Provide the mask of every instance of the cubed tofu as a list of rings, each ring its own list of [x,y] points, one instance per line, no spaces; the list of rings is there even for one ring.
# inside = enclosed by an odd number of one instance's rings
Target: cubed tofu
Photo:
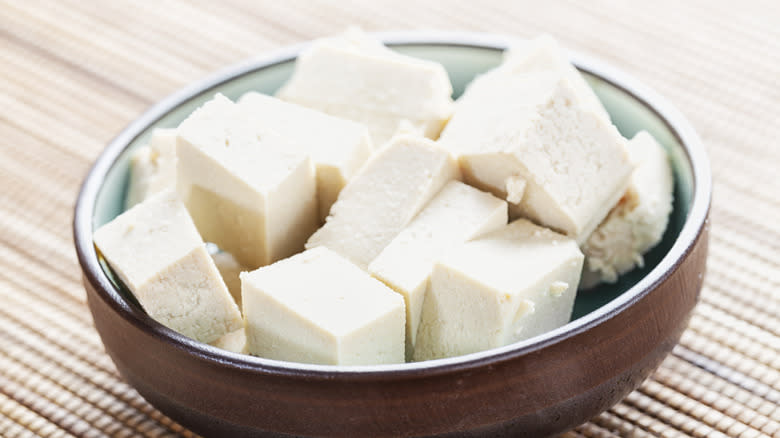
[[[551,70],[567,80],[574,92],[579,103],[586,109],[602,117],[607,121],[611,120],[609,115],[594,92],[577,69],[569,61],[567,55],[554,38],[548,35],[543,35],[533,39],[520,41],[514,44],[505,52],[503,62],[501,67],[517,74],[540,72]]]
[[[421,137],[407,136],[399,136],[374,155],[342,190],[324,226],[315,232],[306,244],[307,248],[325,246],[350,260],[363,269],[388,245],[425,205],[447,182],[460,177],[457,165],[450,153],[432,141]]]
[[[155,129],[152,133],[148,144],[141,146],[134,151],[130,159],[130,176],[129,185],[125,201],[125,208],[128,209],[155,194],[167,189],[174,188],[176,184],[176,131],[172,129]]]
[[[416,217],[411,221],[369,265],[368,271],[403,296],[406,306],[406,351],[407,359],[412,359],[416,335],[425,294],[434,262],[459,244],[485,233],[502,228],[507,224],[508,216],[507,202],[458,181],[451,181],[438,193]]]
[[[568,235],[581,243],[598,225],[627,189],[633,166],[629,159],[624,140],[615,127],[583,105],[577,93],[563,72],[552,70],[518,74],[507,68],[497,68],[475,79],[458,102],[456,112],[442,134],[440,143],[459,158],[466,182],[510,200],[510,218],[524,217]]]
[[[212,343],[211,345],[224,350],[236,353],[247,354],[246,345],[246,333],[243,327],[235,331],[226,334]]]
[[[268,264],[301,251],[306,240],[319,224],[315,172],[312,161],[295,146],[271,130],[261,129],[250,114],[222,95],[218,95],[189,116],[178,128],[177,151],[177,189],[203,238],[230,253],[243,265],[252,269]]]
[[[499,230],[465,243],[451,251],[436,263],[431,276],[430,287],[425,297],[414,353],[414,360],[426,360],[461,355],[503,346],[547,332],[567,323],[570,319],[584,257],[574,240],[520,218]]]
[[[618,276],[644,264],[643,255],[660,242],[667,227],[669,215],[672,209],[674,179],[666,151],[648,132],[641,131],[627,143],[632,160],[638,165],[632,176],[630,187],[624,196],[582,246],[582,250],[586,257],[585,266],[580,287],[584,289],[590,288],[601,282],[615,283]]]
[[[319,216],[322,222],[326,218],[341,189],[369,157],[373,150],[369,133],[366,127],[353,121],[336,117],[292,103],[285,102],[276,98],[255,92],[251,92],[242,96],[237,103],[258,120],[259,125],[268,127],[299,147],[302,153],[311,157],[316,167],[319,210]]]
[[[169,190],[153,196],[120,215],[94,232],[93,240],[97,248],[119,278],[134,295],[142,307],[152,318],[171,329],[200,342],[209,343],[243,326],[239,310],[228,291],[215,266],[185,207],[173,191]]]
[[[404,363],[404,344],[405,314],[403,298],[344,258],[326,248],[321,247],[306,251],[266,267],[241,275],[244,313],[246,321],[247,349],[250,354],[272,359],[318,364],[353,365]]]
[[[211,256],[223,280],[238,306],[241,307],[241,284],[239,276],[240,272],[248,271],[249,269],[240,264],[231,254],[223,251],[217,251],[219,252],[212,253]]]
[[[345,35],[316,41],[299,55],[293,76],[276,94],[280,98],[336,116],[360,122],[368,127],[375,147],[380,148],[396,133],[403,122],[407,127],[413,127],[418,134],[436,139],[452,112],[452,87],[447,73],[440,64],[407,56],[382,48],[380,42],[356,30],[351,30]]]

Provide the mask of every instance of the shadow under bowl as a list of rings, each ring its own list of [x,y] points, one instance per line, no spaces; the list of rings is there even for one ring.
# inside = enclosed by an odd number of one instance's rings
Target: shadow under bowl
[[[130,150],[146,142],[153,128],[176,126],[217,91],[233,99],[250,90],[272,94],[291,74],[295,57],[305,45],[298,45],[231,68],[168,97],[133,122],[106,147],[84,181],[74,214],[74,239],[93,320],[106,349],[124,379],[160,411],[196,432],[208,436],[542,436],[568,430],[614,405],[647,378],[677,342],[699,297],[706,261],[711,178],[707,156],[697,134],[681,114],[663,98],[624,73],[588,57],[571,53],[571,58],[602,101],[622,135],[629,137],[643,129],[651,132],[668,151],[675,175],[675,203],[663,241],[646,256],[646,265],[623,276],[617,284],[600,286],[577,297],[572,321],[559,329],[509,346],[453,358],[425,362],[376,366],[323,366],[276,361],[232,353],[193,341],[155,322],[143,310],[99,258],[92,243],[92,231],[122,212],[127,182]],[[448,70],[457,97],[474,76],[499,64],[510,38],[484,34],[403,32],[378,35],[389,45],[403,53],[440,62]]]

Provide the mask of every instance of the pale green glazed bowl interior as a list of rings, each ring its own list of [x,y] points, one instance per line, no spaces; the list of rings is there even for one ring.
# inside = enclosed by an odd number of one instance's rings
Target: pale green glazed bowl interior
[[[668,227],[661,243],[645,256],[645,265],[621,277],[618,283],[601,285],[592,290],[578,294],[572,319],[577,319],[599,308],[628,290],[654,268],[671,248],[681,231],[688,215],[693,193],[692,169],[685,151],[678,139],[660,116],[643,102],[624,90],[583,70],[586,78],[610,114],[613,122],[624,136],[629,138],[642,129],[648,131],[667,149],[673,166],[675,179],[673,208]],[[234,100],[249,90],[272,94],[287,80],[293,69],[293,61],[289,60],[247,72],[238,77],[205,90],[167,113],[150,125],[132,141],[110,169],[96,198],[93,220],[93,230],[111,220],[123,211],[124,200],[128,183],[130,151],[146,142],[153,128],[174,128],[195,109],[219,92]],[[392,45],[399,52],[413,56],[440,62],[448,72],[454,88],[454,98],[458,97],[474,76],[499,64],[503,51],[491,48],[446,44],[414,44]],[[104,270],[115,285],[130,301],[134,301],[104,265]]]

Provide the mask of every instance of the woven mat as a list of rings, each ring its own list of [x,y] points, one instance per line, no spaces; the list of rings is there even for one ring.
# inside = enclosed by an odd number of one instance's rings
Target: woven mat
[[[79,182],[106,143],[149,105],[181,87],[220,68],[280,46],[334,33],[353,23],[370,30],[427,29],[488,31],[523,36],[552,32],[568,47],[594,54],[641,79],[674,102],[692,121],[707,145],[713,165],[715,183],[709,268],[701,301],[682,340],[658,371],[625,401],[564,436],[658,436],[737,437],[780,436],[780,261],[780,202],[777,169],[780,162],[780,2],[719,1],[659,2],[433,2],[422,4],[401,1],[317,3],[188,0],[87,2],[76,0],[43,1],[0,1],[0,304],[0,434],[4,436],[138,436],[193,435],[152,408],[118,376],[92,325],[71,240],[70,220]]]

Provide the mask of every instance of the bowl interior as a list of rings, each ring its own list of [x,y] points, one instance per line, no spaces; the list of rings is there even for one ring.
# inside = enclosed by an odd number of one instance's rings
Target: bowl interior
[[[624,136],[629,138],[642,129],[647,130],[665,147],[670,156],[675,176],[674,203],[668,227],[662,241],[645,256],[645,266],[622,276],[616,284],[603,284],[590,291],[578,294],[575,304],[573,320],[588,314],[609,302],[628,290],[656,266],[670,249],[681,231],[688,215],[693,194],[693,182],[692,171],[686,152],[668,125],[642,101],[615,85],[583,70],[584,75],[612,117],[613,122]],[[122,213],[129,174],[129,158],[133,149],[147,142],[152,129],[175,127],[199,106],[219,92],[234,100],[247,91],[256,91],[272,94],[282,85],[291,74],[294,66],[293,59],[262,68],[256,69],[203,91],[178,106],[151,124],[137,136],[117,159],[107,174],[104,182],[97,195],[93,217],[93,230]],[[462,45],[440,44],[401,44],[392,46],[400,52],[416,57],[433,60],[442,64],[448,72],[454,88],[454,97],[458,97],[474,76],[499,64],[503,52],[497,49]],[[137,303],[101,259],[103,269],[122,295],[137,307]]]

